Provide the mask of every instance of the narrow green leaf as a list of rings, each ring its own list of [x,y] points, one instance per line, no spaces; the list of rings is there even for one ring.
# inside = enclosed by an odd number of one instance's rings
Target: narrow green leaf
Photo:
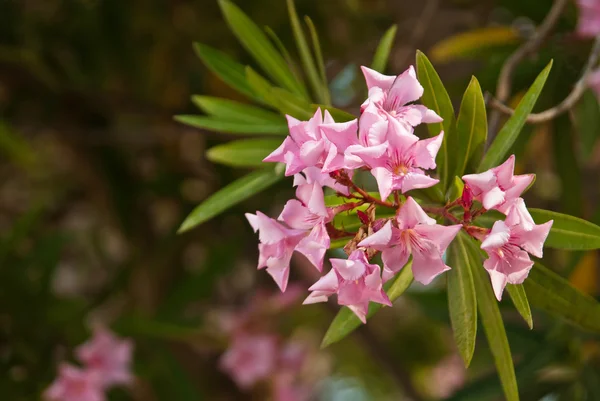
[[[350,309],[343,307],[338,313],[332,322],[325,335],[321,344],[321,348],[324,348],[343,339],[352,332],[359,327],[362,323]],[[407,288],[409,287],[413,280],[412,267],[412,262],[409,261],[400,272],[397,277],[389,287],[386,292],[389,298],[392,302],[402,295]],[[374,315],[383,305],[372,302],[369,306],[368,318]]]
[[[307,91],[302,79],[301,75],[297,69],[295,65],[294,61],[284,44],[278,36],[269,26],[265,26],[264,29],[267,34],[271,39],[279,51],[283,56],[290,69],[296,78],[302,85],[305,92]]]
[[[292,0],[287,0],[288,11],[291,25],[298,50],[303,67],[314,94],[320,103],[328,103],[324,96],[323,89],[319,77],[318,71],[308,45],[306,38],[296,11],[294,1]]]
[[[197,55],[209,70],[232,88],[250,98],[260,100],[254,93],[251,88],[246,79],[245,66],[238,63],[222,52],[200,43],[194,43],[194,49]]]
[[[419,80],[424,89],[424,93],[421,100],[424,105],[436,112],[439,116],[443,118],[443,123],[427,124],[428,129],[431,136],[438,135],[443,129],[444,133],[444,139],[437,156],[437,168],[440,179],[442,193],[445,193],[447,189],[449,176],[449,158],[447,142],[448,137],[452,136],[455,129],[456,121],[453,107],[449,96],[445,88],[433,66],[425,55],[421,52],[417,51],[416,62],[417,60],[417,72]]]
[[[576,217],[547,210],[531,208],[529,211],[534,220],[537,224],[541,224],[550,220],[554,221],[547,239],[544,245],[551,248],[579,250],[589,250],[600,249],[600,227],[590,222]]]
[[[217,118],[195,115],[180,115],[174,117],[175,120],[184,124],[198,128],[225,133],[256,135],[254,134],[275,135],[287,135],[288,131],[288,126],[284,123],[274,123],[269,122],[259,123],[251,123],[221,119]]]
[[[226,21],[231,30],[235,35],[244,47],[261,67],[275,82],[294,93],[305,99],[309,99],[303,88],[287,65],[283,57],[277,51],[268,39],[265,33],[238,7],[228,0],[219,0],[219,4]]]
[[[264,166],[263,159],[281,144],[281,140],[271,139],[245,139],[230,142],[212,147],[206,153],[207,159],[213,162],[236,167],[259,167]]]
[[[389,57],[392,48],[394,43],[397,30],[397,25],[395,24],[389,28],[382,37],[379,43],[374,56],[371,66],[372,69],[383,73],[385,70]]]
[[[494,295],[489,278],[482,265],[479,250],[470,238],[465,238],[470,249],[470,256],[474,262],[470,265],[472,269],[477,298],[477,303],[483,328],[488,340],[490,350],[494,358],[495,363],[502,385],[503,390],[507,401],[518,401],[519,397],[513,361],[502,317],[499,310],[498,303]],[[464,235],[462,232],[458,235]]]
[[[524,283],[531,305],[535,307],[560,317],[582,329],[600,333],[600,305],[595,299],[573,287],[568,281],[539,263],[535,263]]]
[[[464,189],[464,184],[462,180],[457,176],[455,176],[449,188],[446,197],[447,202],[452,202],[456,200],[460,197],[461,197]]]
[[[219,118],[238,122],[253,123],[276,123],[282,125],[287,125],[285,118],[279,114],[254,106],[226,99],[207,96],[194,95],[191,100],[202,110],[208,114]]]
[[[306,15],[304,18],[310,32],[317,65],[321,82],[320,86],[323,94],[323,100],[326,105],[331,105],[331,95],[330,95],[328,83],[326,75],[325,64],[323,56],[317,31],[315,26],[311,18]]]
[[[448,250],[448,263],[452,268],[447,274],[447,281],[448,301],[451,323],[456,344],[460,354],[467,368],[471,361],[475,348],[477,328],[477,302],[473,280],[472,270],[480,266],[469,267],[473,260],[469,255],[463,235],[459,235],[451,244]]]
[[[485,171],[500,164],[505,159],[508,152],[514,143],[525,123],[528,116],[531,112],[543,88],[552,67],[552,60],[544,70],[540,73],[515,110],[514,114],[511,116],[499,132],[487,151],[478,168],[479,172]]]
[[[515,307],[519,313],[527,323],[530,329],[533,329],[533,321],[531,312],[527,296],[524,288],[522,284],[515,285],[511,284],[507,284],[506,288],[512,300]]]
[[[477,166],[481,159],[486,141],[487,137],[487,120],[485,102],[480,85],[476,78],[472,77],[470,82],[463,96],[457,121],[455,135],[448,137],[448,152],[453,155],[449,161],[451,174],[460,177],[466,172],[467,166],[472,165]]]
[[[283,166],[278,164],[275,168],[269,167],[251,173],[231,183],[212,195],[198,206],[189,214],[180,227],[178,231],[180,233],[187,231],[205,222],[235,205],[271,186],[283,177]]]

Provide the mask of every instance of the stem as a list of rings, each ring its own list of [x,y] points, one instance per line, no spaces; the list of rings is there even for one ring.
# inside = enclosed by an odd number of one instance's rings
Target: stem
[[[396,209],[398,205],[385,201],[377,199],[373,197],[367,192],[352,182],[351,181],[350,185],[353,190],[359,193],[364,201],[368,203],[374,203],[378,205],[390,208]]]

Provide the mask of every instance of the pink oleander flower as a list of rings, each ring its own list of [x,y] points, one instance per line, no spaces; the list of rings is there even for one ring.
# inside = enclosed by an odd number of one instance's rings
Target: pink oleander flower
[[[81,369],[67,363],[59,365],[59,373],[56,379],[44,393],[44,398],[50,401],[105,401],[104,388],[102,382],[97,372],[86,369]]]
[[[330,259],[332,269],[308,289],[313,292],[305,299],[304,304],[324,302],[333,294],[338,293],[338,304],[348,306],[359,318],[365,324],[369,301],[391,306],[391,302],[383,290],[382,286],[381,271],[378,265],[369,263],[363,250],[357,249],[351,253],[348,259]]]
[[[284,222],[290,227],[294,229],[310,230],[320,223],[326,223],[332,220],[333,216],[331,211],[326,206],[324,200],[324,195],[322,187],[317,183],[311,184],[302,184],[297,186],[296,193],[297,199],[289,200],[285,205],[283,210],[277,219]]]
[[[435,396],[439,398],[445,399],[449,397],[453,394],[465,384],[467,377],[464,363],[459,354],[453,354],[446,357],[437,364],[430,373],[429,382],[431,385],[429,388],[430,392]]]
[[[106,388],[115,385],[122,385],[131,383],[133,377],[131,371],[131,363],[133,351],[133,342],[129,339],[120,339],[104,327],[96,327],[92,338],[77,348],[75,352],[79,360],[85,365],[87,369],[96,373],[102,385]]]
[[[280,162],[286,164],[286,168],[285,175],[288,176],[296,174],[308,167],[322,167],[328,155],[330,144],[328,140],[322,136],[319,126],[324,123],[334,123],[333,119],[326,109],[324,118],[320,107],[309,121],[300,121],[290,116],[286,116],[288,121],[289,135],[279,147],[263,160],[266,162]]]
[[[442,261],[442,256],[446,249],[462,227],[461,225],[446,226],[438,225],[435,220],[428,216],[412,197],[409,196],[397,215],[395,225],[390,221],[381,229],[359,243],[358,246],[369,247],[382,251],[382,257],[384,264],[383,280],[387,281],[403,268],[412,253],[412,269],[415,279],[423,284],[428,284],[438,275],[451,268]]]
[[[596,0],[576,0],[580,10],[579,15],[579,19],[577,29],[578,34],[583,37],[594,37],[600,35],[600,1]]]
[[[351,147],[346,151],[362,158],[371,171],[377,182],[381,199],[385,200],[394,190],[399,190],[403,193],[413,189],[431,187],[440,181],[427,175],[424,170],[436,168],[435,159],[443,140],[443,131],[436,137],[423,140],[412,134],[403,133],[400,124],[393,119],[388,126],[387,140],[382,145],[373,147]],[[380,154],[379,147],[382,147],[384,152]]]
[[[221,369],[231,376],[232,378],[240,388],[247,389],[251,387],[258,382],[267,378],[275,372],[277,359],[278,346],[276,337],[269,335],[255,335],[244,333],[239,333],[233,340],[230,346],[222,356],[219,363]]]
[[[593,91],[598,98],[600,98],[600,69],[597,69],[590,73],[588,77],[587,83],[589,88]]]
[[[479,174],[472,174],[461,177],[470,187],[473,197],[481,202],[485,209],[496,209],[507,215],[510,209],[528,186],[534,181],[534,174],[518,175],[513,175],[515,162],[515,156],[511,155],[504,163],[498,166]]]
[[[484,261],[484,267],[489,273],[493,289],[497,299],[501,300],[503,291],[507,283],[514,284],[523,283],[534,263],[530,258],[529,254],[541,258],[543,254],[543,245],[548,235],[553,222],[552,220],[540,225],[536,225],[525,207],[524,203],[521,199],[509,212],[504,222],[500,220],[495,222],[490,232],[482,241],[481,248],[487,252],[489,258]]]
[[[304,169],[301,173],[294,175],[293,186],[297,186],[305,184],[313,184],[315,183],[321,186],[326,186],[336,191],[345,195],[349,195],[350,191],[347,187],[339,183],[327,173],[321,171],[321,169],[316,167],[309,167]],[[347,171],[349,177],[352,177],[354,171]]]

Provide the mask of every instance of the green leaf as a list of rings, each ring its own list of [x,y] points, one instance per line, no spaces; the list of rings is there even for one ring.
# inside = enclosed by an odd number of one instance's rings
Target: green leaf
[[[254,134],[275,135],[287,135],[288,131],[288,125],[274,122],[254,123],[250,123],[196,115],[180,115],[174,117],[175,120],[182,123],[193,127],[226,133],[256,135]]]
[[[515,110],[514,114],[511,116],[499,132],[487,151],[478,168],[479,172],[485,171],[500,164],[505,159],[508,152],[514,143],[525,123],[528,116],[531,112],[543,88],[552,66],[552,60],[538,76],[531,87],[526,93]]]
[[[527,296],[524,288],[522,284],[515,285],[511,284],[507,284],[506,288],[512,300],[515,307],[519,313],[527,323],[530,329],[533,329],[533,321],[529,304]]]
[[[379,72],[384,72],[388,61],[391,50],[393,46],[397,30],[397,25],[395,24],[389,28],[382,37],[376,50],[371,66],[372,69]]]
[[[207,96],[194,95],[191,100],[203,111],[210,115],[224,119],[238,122],[253,123],[276,123],[287,126],[287,122],[283,116],[261,108],[246,104],[226,99]]]
[[[479,250],[469,237],[465,237],[465,241],[468,241],[470,258],[472,259],[470,266],[472,270],[477,298],[477,303],[483,328],[488,340],[490,350],[494,358],[495,363],[502,385],[503,390],[507,401],[519,401],[519,396],[512,357],[502,317],[499,310],[498,303],[494,295],[489,278],[482,265]],[[467,236],[461,232],[459,235]]]
[[[275,82],[294,93],[307,100],[308,97],[302,86],[297,80],[293,73],[287,65],[282,55],[278,53],[264,32],[239,8],[228,0],[219,0],[220,7],[228,25],[239,41],[261,67]]]
[[[454,156],[449,159],[450,169],[450,173],[456,176],[461,177],[470,165],[477,166],[481,159],[487,138],[487,120],[485,102],[480,85],[476,78],[472,77],[470,82],[463,96],[457,121],[455,134],[448,138],[448,152]]]
[[[457,176],[455,176],[453,181],[448,190],[447,194],[446,199],[448,202],[452,202],[456,200],[460,197],[461,197],[464,189],[464,184],[462,180]]]
[[[458,235],[451,244],[448,251],[448,263],[452,268],[447,274],[448,303],[452,328],[455,340],[460,354],[467,368],[471,361],[475,348],[477,328],[477,302],[473,280],[472,269],[479,267],[477,266],[469,267],[473,260],[469,256],[465,241],[462,235]]]
[[[359,327],[362,323],[354,313],[348,307],[343,307],[338,313],[332,322],[325,335],[321,344],[321,348],[324,348],[343,339],[352,332]],[[413,280],[412,267],[412,262],[409,261],[403,268],[386,292],[389,298],[392,302],[402,295],[407,288],[409,287]],[[375,314],[383,305],[375,303],[370,303],[367,317],[369,318]]]
[[[557,316],[564,318],[567,321],[583,329],[595,332],[600,334],[600,305],[595,299],[573,287],[568,281],[539,263],[535,263],[524,283],[531,305]]]
[[[234,89],[250,98],[259,100],[252,90],[246,79],[245,66],[238,63],[222,52],[200,43],[194,43],[194,49],[197,55],[202,61],[208,69],[224,82]]]
[[[443,129],[444,133],[444,139],[437,157],[437,167],[440,178],[442,194],[446,192],[449,178],[449,158],[447,142],[448,137],[452,136],[456,123],[454,111],[450,98],[445,88],[433,66],[426,56],[422,52],[417,51],[416,62],[417,60],[417,72],[419,80],[424,89],[424,93],[421,100],[424,105],[436,112],[439,116],[443,118],[443,123],[427,124],[428,129],[431,136],[438,135]]]
[[[319,102],[324,103],[329,103],[325,98],[324,93],[317,69],[298,16],[295,7],[293,0],[287,0],[288,11],[293,33],[300,56],[300,58],[309,82],[315,95]]]
[[[304,18],[310,32],[317,65],[321,82],[320,86],[323,94],[323,100],[326,105],[331,105],[331,98],[329,90],[325,67],[324,59],[322,53],[319,39],[317,31],[315,26],[313,22],[310,17],[306,16]]]
[[[271,186],[283,177],[283,166],[278,164],[275,168],[271,167],[266,168],[251,173],[231,183],[212,195],[193,210],[187,217],[179,228],[178,233],[187,231],[205,222],[233,206]]]
[[[547,210],[531,208],[529,211],[534,220],[537,224],[541,224],[550,220],[554,221],[547,239],[544,245],[551,248],[578,250],[589,250],[600,249],[600,227],[590,222],[576,217]]]
[[[210,148],[206,153],[207,159],[213,162],[236,167],[257,167],[264,166],[263,159],[281,144],[281,140],[267,139],[245,139],[243,140],[233,141]]]

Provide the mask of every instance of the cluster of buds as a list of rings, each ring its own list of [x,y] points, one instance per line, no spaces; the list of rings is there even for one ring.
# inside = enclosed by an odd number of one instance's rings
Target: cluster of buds
[[[63,362],[59,367],[59,375],[44,393],[45,400],[53,401],[104,401],[106,398],[105,394],[111,387],[130,384],[133,379],[130,366],[133,352],[133,344],[131,340],[119,338],[105,328],[100,326],[95,328],[93,337],[87,342],[78,347],[75,352],[78,359],[84,366],[80,367]]]
[[[304,303],[322,302],[337,293],[338,304],[348,306],[365,323],[369,302],[392,305],[381,286],[398,273],[412,256],[412,269],[416,281],[426,284],[451,267],[444,264],[444,252],[461,229],[481,242],[481,247],[490,256],[483,265],[490,275],[495,294],[499,300],[507,283],[516,284],[523,282],[533,264],[529,255],[542,257],[542,247],[553,221],[540,225],[535,224],[520,196],[533,181],[534,175],[514,175],[514,155],[501,165],[480,174],[462,176],[465,185],[462,196],[442,207],[427,207],[406,193],[412,190],[432,187],[440,181],[427,172],[436,168],[436,157],[445,133],[423,140],[414,134],[415,127],[422,123],[439,123],[443,119],[424,105],[414,104],[425,91],[418,81],[413,66],[399,76],[386,76],[362,66],[369,92],[366,100],[362,105],[359,119],[337,124],[327,111],[318,110],[309,121],[300,121],[288,116],[289,135],[279,147],[263,161],[285,163],[287,176],[293,175],[297,199],[289,200],[277,220],[260,213],[245,215],[260,238],[258,269],[265,268],[284,292],[289,276],[290,260],[294,251],[300,252],[322,273],[325,254],[333,239],[349,237],[345,249],[348,259],[330,259],[332,269],[308,289],[312,292]],[[335,215],[354,210],[362,225],[358,232],[347,232],[333,223]],[[374,196],[353,181],[354,173],[360,170],[369,171],[377,182],[379,197]],[[491,230],[473,225],[473,221],[480,215],[491,209],[504,213],[507,219],[497,221]],[[348,202],[336,207],[326,207],[323,187],[329,187]],[[378,219],[375,212],[379,207],[395,210],[393,218]],[[369,261],[378,253],[382,254],[383,268]],[[454,210],[459,207],[463,209],[462,218],[458,217]],[[451,224],[442,226],[431,215]]]

